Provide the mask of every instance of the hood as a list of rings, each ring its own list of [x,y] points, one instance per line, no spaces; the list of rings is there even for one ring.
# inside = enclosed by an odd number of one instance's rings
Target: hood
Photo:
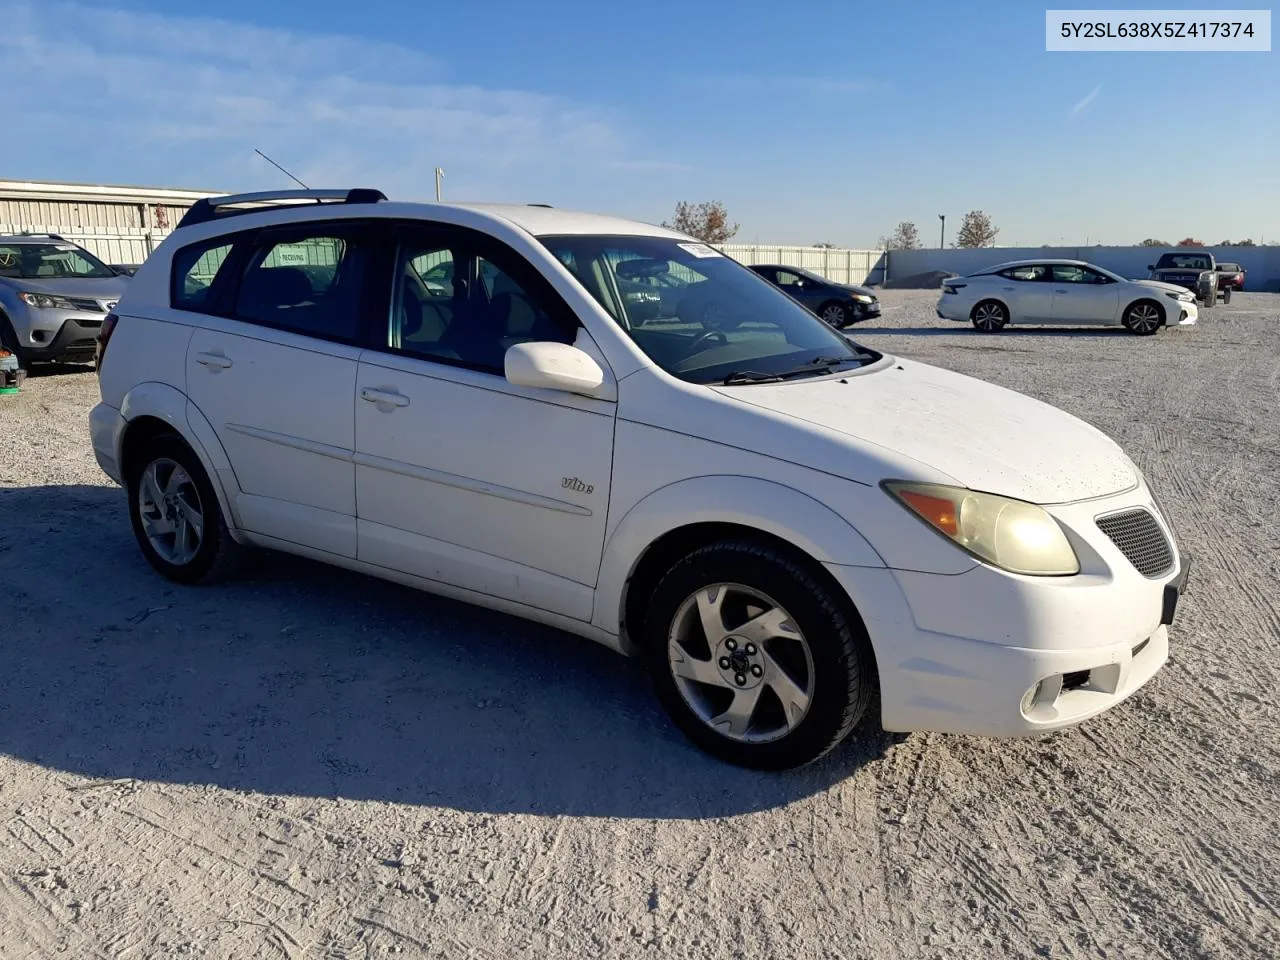
[[[1187,289],[1183,286],[1156,280],[1138,279],[1131,282],[1147,287],[1165,292],[1176,293],[1186,293]]]
[[[851,284],[833,284],[833,286],[851,293],[875,298],[876,294],[873,290],[864,286]]]
[[[74,297],[104,300],[118,300],[127,288],[130,278],[116,276],[108,278],[61,278],[45,279],[41,278],[23,279],[17,281],[21,288],[29,292],[68,297]]]
[[[920,363],[900,359],[890,367],[861,375],[808,381],[714,388],[723,395],[869,443],[913,459],[969,488],[1043,504],[1068,502],[1111,494],[1132,488],[1139,481],[1136,468],[1116,443],[1094,427],[1050,405],[985,382]],[[890,477],[849,477],[871,483]]]

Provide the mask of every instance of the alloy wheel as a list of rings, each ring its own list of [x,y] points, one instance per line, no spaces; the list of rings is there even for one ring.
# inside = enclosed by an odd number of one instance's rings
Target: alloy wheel
[[[1129,313],[1130,325],[1136,332],[1149,333],[1157,329],[1160,324],[1161,319],[1159,311],[1154,305],[1144,303],[1134,306]]]
[[[199,550],[204,536],[204,512],[198,489],[187,471],[175,461],[167,458],[159,458],[150,462],[141,475],[137,492],[139,515],[148,542],[162,560],[175,566],[183,566],[191,562]]]
[[[1003,310],[998,304],[988,303],[979,306],[974,313],[974,324],[979,330],[990,331],[999,329],[1005,324]]]
[[[814,659],[808,643],[790,614],[780,605],[757,590],[738,583],[718,583],[698,589],[680,604],[669,628],[667,647],[669,669],[682,699],[704,724],[728,739],[744,743],[761,743],[780,739],[795,730],[809,712],[815,689]]]

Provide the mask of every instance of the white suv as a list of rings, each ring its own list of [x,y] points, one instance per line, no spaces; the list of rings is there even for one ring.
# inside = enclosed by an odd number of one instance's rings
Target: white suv
[[[372,190],[251,194],[199,202],[139,271],[101,336],[101,402],[90,415],[93,444],[102,469],[126,487],[136,541],[157,571],[184,584],[214,579],[243,544],[297,553],[558,626],[648,661],[660,701],[699,746],[738,764],[777,769],[816,759],[861,725],[877,692],[883,728],[1016,736],[1070,725],[1119,703],[1159,670],[1187,567],[1141,474],[1115,443],[1094,428],[1041,402],[940,369],[875,352],[850,341],[748,269],[690,237],[645,224],[533,206],[394,204]]]

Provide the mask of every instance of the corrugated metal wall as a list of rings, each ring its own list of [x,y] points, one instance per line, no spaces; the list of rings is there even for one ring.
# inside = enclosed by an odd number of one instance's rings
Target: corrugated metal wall
[[[744,264],[775,264],[801,267],[819,274],[835,282],[859,284],[882,279],[884,252],[879,250],[750,244],[728,244],[718,247],[727,255]]]
[[[188,207],[182,205],[0,198],[0,234],[37,233],[55,233],[80,244],[106,262],[116,264],[140,264],[180,220]]]

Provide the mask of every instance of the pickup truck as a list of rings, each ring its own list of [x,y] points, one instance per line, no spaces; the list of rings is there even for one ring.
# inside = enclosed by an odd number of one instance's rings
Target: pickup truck
[[[1247,271],[1238,263],[1217,262],[1216,271],[1218,275],[1218,288],[1225,302],[1229,304],[1232,291],[1243,291]]]
[[[1148,265],[1151,279],[1182,286],[1190,290],[1207,306],[1212,306],[1218,298],[1218,275],[1215,260],[1212,253],[1198,252],[1173,252],[1163,254],[1155,265]]]

